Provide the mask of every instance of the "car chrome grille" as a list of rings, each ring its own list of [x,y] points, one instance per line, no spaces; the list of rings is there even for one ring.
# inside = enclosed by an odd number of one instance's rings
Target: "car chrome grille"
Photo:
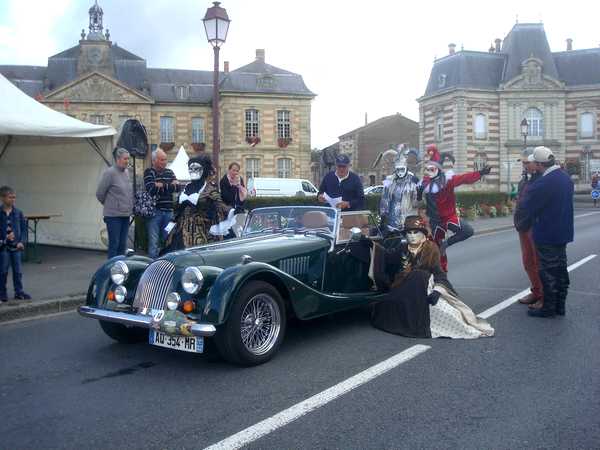
[[[304,274],[308,272],[309,264],[309,256],[304,256],[300,257],[295,257],[282,260],[279,261],[279,268],[284,272],[292,276],[296,276]]]
[[[143,274],[138,284],[133,304],[134,308],[140,311],[147,309],[148,311],[157,310],[163,310],[165,307],[166,298],[170,287],[173,274],[175,271],[175,267],[170,261],[161,260],[150,264]]]

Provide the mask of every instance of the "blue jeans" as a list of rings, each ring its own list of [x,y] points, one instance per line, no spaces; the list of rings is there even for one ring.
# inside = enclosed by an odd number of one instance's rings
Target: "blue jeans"
[[[148,253],[150,257],[154,259],[157,258],[160,250],[159,245],[159,239],[166,240],[167,234],[164,229],[173,219],[173,211],[156,210],[154,216],[147,220],[148,248]]]
[[[15,295],[23,294],[21,259],[21,251],[14,251],[2,250],[0,253],[0,299],[7,299],[7,287],[8,271],[12,266],[12,271],[13,283]]]
[[[104,222],[106,223],[107,227],[109,243],[108,248],[108,259],[118,255],[124,255],[126,249],[129,226],[129,217],[110,217],[104,216]]]

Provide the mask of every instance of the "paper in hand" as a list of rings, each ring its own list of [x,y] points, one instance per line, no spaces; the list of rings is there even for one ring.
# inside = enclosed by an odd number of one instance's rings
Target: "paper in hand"
[[[337,208],[339,203],[342,201],[342,197],[338,197],[334,198],[331,197],[326,193],[323,194],[325,200],[328,202],[331,207],[336,208]]]

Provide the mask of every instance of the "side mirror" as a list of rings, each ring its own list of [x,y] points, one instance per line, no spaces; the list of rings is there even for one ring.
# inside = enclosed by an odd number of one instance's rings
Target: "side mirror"
[[[351,235],[350,240],[353,241],[359,241],[363,235],[362,234],[361,229],[357,227],[353,227],[350,229]]]

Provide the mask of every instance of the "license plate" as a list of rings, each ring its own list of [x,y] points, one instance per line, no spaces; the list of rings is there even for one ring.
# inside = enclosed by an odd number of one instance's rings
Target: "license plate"
[[[168,335],[168,334],[154,330],[150,330],[149,335],[149,343],[153,345],[182,351],[198,353],[203,353],[204,343],[204,338],[195,336]]]

